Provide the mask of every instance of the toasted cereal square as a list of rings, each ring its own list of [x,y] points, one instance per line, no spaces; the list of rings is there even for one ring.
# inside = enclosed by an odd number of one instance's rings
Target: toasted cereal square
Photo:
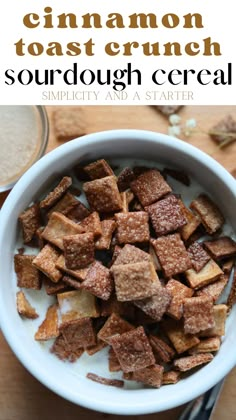
[[[103,220],[101,223],[101,228],[102,232],[100,238],[99,237],[95,243],[95,248],[98,250],[109,250],[111,242],[113,232],[115,231],[116,227],[116,222],[113,220]]]
[[[180,234],[184,241],[187,241],[196,230],[199,226],[201,224],[201,220],[200,217],[194,214],[186,207],[182,201],[183,200],[179,200],[179,204],[181,208],[187,222],[185,225],[180,228]]]
[[[39,204],[34,204],[20,214],[19,219],[19,221],[21,225],[23,235],[23,239],[24,243],[27,243],[31,241],[35,235],[37,230],[39,229],[41,224],[41,220]]]
[[[118,301],[131,301],[135,300],[142,299],[153,296],[155,292],[160,285],[159,280],[152,263],[146,261],[138,263],[112,266],[111,271],[114,277],[116,293]]]
[[[153,354],[151,346],[147,337],[144,331],[143,327],[140,327],[124,333],[120,335],[114,335],[111,339],[111,344],[113,349],[124,372],[133,372],[155,364],[155,358]]]
[[[193,290],[178,281],[174,279],[170,279],[167,284],[166,286],[166,290],[171,294],[171,302],[167,310],[167,314],[177,320],[181,318],[183,314],[183,303],[185,299],[186,298],[190,298],[193,294]]]
[[[162,381],[164,369],[163,366],[158,365],[154,365],[152,366],[146,367],[130,373],[130,380],[131,380],[143,383],[143,384],[151,386],[155,388],[160,388]]]
[[[39,228],[38,228],[35,234],[36,239],[38,244],[39,249],[42,249],[45,245],[45,241],[42,235],[43,231],[44,231],[44,227],[42,226]]]
[[[89,266],[86,267],[81,269],[75,270],[68,269],[65,264],[65,259],[64,255],[60,255],[56,262],[56,268],[64,273],[66,273],[77,279],[81,281],[85,280],[87,274],[89,269]]]
[[[68,275],[64,275],[66,276],[63,276],[62,280],[69,290],[73,289],[78,290],[82,289],[81,288],[81,282],[80,282],[76,279]]]
[[[84,169],[84,170],[87,174],[91,180],[93,180],[103,178],[105,177],[114,175],[114,173],[112,169],[105,159],[100,159],[85,166]]]
[[[174,114],[176,113],[181,109],[183,105],[156,105],[155,107],[164,115],[168,117],[172,114]]]
[[[151,262],[151,259],[149,254],[136,247],[132,245],[126,244],[120,251],[113,265],[123,265],[133,263],[142,262],[146,261],[147,262]]]
[[[223,226],[224,222],[224,218],[220,211],[216,205],[208,196],[204,194],[200,194],[190,205],[191,209],[192,209],[199,215],[200,219],[206,230],[210,235],[214,233],[220,229]]]
[[[129,204],[127,198],[127,193],[125,192],[121,192],[120,195],[122,203],[122,207],[121,211],[124,213],[128,213],[129,211]]]
[[[209,134],[214,141],[219,144],[223,143],[226,140],[230,138],[233,142],[233,140],[236,139],[236,122],[231,115],[227,115],[214,126],[210,129]]]
[[[174,368],[180,371],[184,372],[192,369],[196,367],[209,362],[213,360],[213,355],[210,353],[198,353],[200,354],[196,354],[189,356],[184,357],[174,360],[173,364]]]
[[[235,259],[233,258],[230,259],[225,261],[222,265],[222,269],[225,274],[230,274],[233,268],[235,261]]]
[[[196,297],[186,298],[184,302],[183,308],[184,328],[184,332],[187,334],[195,334],[210,328],[213,328],[215,324],[213,313],[213,300],[208,296],[200,296]]]
[[[184,331],[182,324],[173,320],[169,320],[164,323],[163,322],[163,327],[169,339],[178,353],[182,353],[188,350],[192,347],[198,344],[200,341],[197,336],[188,334],[185,334]]]
[[[179,204],[179,200],[173,195],[169,195],[168,197],[164,198],[153,204],[149,205],[146,209],[148,211],[153,227],[155,231],[158,236],[162,235],[166,235],[168,233],[175,231],[180,228],[184,226],[187,222],[184,214]]]
[[[227,300],[228,310],[229,312],[234,304],[235,304],[236,300],[236,269],[234,269],[234,274],[232,283],[229,295]]]
[[[171,300],[171,295],[167,289],[161,286],[160,286],[155,293],[155,295],[151,297],[141,300],[134,301],[134,304],[155,321],[160,321],[167,310],[170,304]]]
[[[61,316],[62,324],[75,320],[83,318],[95,318],[99,316],[96,304],[96,300],[94,296],[90,293],[84,290],[77,290],[73,291],[61,293],[57,295],[59,306]]]
[[[135,316],[135,307],[129,302],[119,302],[116,297],[115,293],[111,295],[111,297],[106,301],[101,301],[101,316],[104,317],[110,316],[113,313],[115,313],[130,320],[133,320]]]
[[[159,260],[151,243],[149,245],[149,254],[152,262],[154,266],[156,271],[161,271],[161,266]]]
[[[220,305],[214,305],[213,308],[213,314],[215,323],[214,327],[201,332],[200,335],[202,337],[225,336],[225,324],[227,316],[227,306],[223,304],[218,304]]]
[[[59,280],[59,282],[55,283],[51,281],[48,277],[44,276],[43,281],[46,293],[50,296],[51,295],[56,295],[61,292],[64,292],[68,290],[68,286],[65,284],[63,280]]]
[[[47,210],[58,202],[66,192],[68,189],[72,184],[72,178],[67,176],[66,176],[61,179],[61,180],[57,186],[40,202],[40,208],[43,209]]]
[[[15,270],[17,277],[17,286],[21,288],[21,287],[26,288],[30,288],[38,290],[41,288],[41,279],[40,272],[34,267],[32,263],[35,257],[36,256],[30,255],[22,255],[18,254],[14,256],[14,264]]]
[[[62,214],[57,212],[53,212],[50,217],[48,223],[43,232],[42,237],[47,241],[51,243],[59,248],[63,250],[63,238],[66,236],[79,234],[85,231],[79,225],[75,223],[67,217]]]
[[[179,234],[175,233],[177,234],[168,235],[164,237],[160,237],[155,240],[150,240],[153,246],[161,265],[163,270],[166,277],[171,277],[174,275],[184,272],[190,268],[192,264],[184,244]]]
[[[66,211],[66,216],[70,219],[75,222],[79,222],[89,216],[90,212],[87,208],[81,201],[77,200],[77,205],[70,208]]]
[[[140,175],[133,181],[132,181],[130,185],[131,189],[138,198],[143,206],[148,206],[161,198],[171,192],[171,188],[166,182],[159,171],[155,169],[151,169],[146,171]]]
[[[86,233],[90,232],[93,233],[94,237],[100,237],[100,236],[102,233],[102,228],[100,218],[98,213],[96,212],[92,212],[90,215],[82,220],[79,225]]]
[[[59,330],[58,325],[59,321],[58,316],[58,306],[59,305],[55,304],[49,307],[47,311],[45,319],[39,327],[34,337],[36,341],[45,341],[59,336]]]
[[[100,330],[98,334],[98,338],[103,341],[108,342],[106,343],[110,344],[111,338],[115,335],[119,335],[132,330],[134,327],[129,323],[123,319],[118,315],[114,313],[112,313],[110,317],[107,320],[104,325]]]
[[[209,337],[211,338],[202,339],[199,344],[193,347],[189,350],[189,354],[191,354],[215,352],[219,350],[221,344],[221,340],[220,337]]]
[[[110,297],[114,287],[112,277],[109,269],[105,267],[102,263],[98,261],[94,261],[91,265],[85,279],[82,283],[81,287],[99,298],[103,300],[108,300]]]
[[[206,249],[210,254],[212,258],[216,260],[220,260],[229,257],[227,258],[232,257],[236,255],[236,242],[232,239],[229,237],[224,236],[211,241],[206,241],[204,242],[204,246]]]
[[[198,289],[213,282],[219,278],[223,273],[223,272],[219,266],[211,259],[210,260],[199,272],[197,272],[193,269],[191,269],[187,270],[185,274],[188,282],[191,287],[195,289]]]
[[[39,316],[36,311],[35,308],[33,308],[27,299],[23,291],[19,291],[16,295],[17,309],[18,313],[24,317],[27,318],[31,319],[35,319]]]
[[[60,329],[60,331],[68,344],[69,344],[73,352],[80,348],[86,349],[87,347],[92,346],[96,344],[96,337],[91,318],[84,318],[72,321],[67,324],[63,325]]]
[[[160,338],[156,336],[151,335],[149,338],[156,360],[159,363],[168,363],[173,359],[175,355],[175,351],[164,341]]]
[[[86,197],[91,208],[96,211],[104,213],[109,213],[121,210],[122,208],[122,203],[119,191],[117,185],[117,181],[115,176],[107,176],[107,177],[84,183],[83,187]]]
[[[200,289],[196,291],[196,296],[201,296],[206,295],[212,298],[214,303],[215,302],[216,302],[222,293],[227,283],[228,283],[229,275],[222,274],[219,278],[219,279],[208,285],[203,287]]]
[[[117,182],[120,193],[121,192],[125,191],[130,188],[130,183],[136,178],[132,169],[128,167],[125,167],[120,173],[118,177],[118,181]]]
[[[54,132],[57,140],[62,142],[71,140],[86,134],[86,124],[84,114],[82,109],[77,107],[75,108],[68,108],[64,107],[61,109],[57,109],[53,114],[53,122]]]
[[[51,245],[47,244],[42,249],[39,253],[33,260],[33,264],[37,269],[41,271],[48,277],[49,277],[52,282],[56,283],[62,278],[62,274],[56,267],[56,263],[60,254],[59,253],[56,249],[54,249]]]
[[[174,371],[175,370],[171,370],[163,373],[162,381],[162,385],[176,384],[179,380],[180,378],[180,372]]]
[[[62,334],[56,338],[56,339],[51,349],[51,352],[55,354],[59,359],[64,361],[67,360],[72,363],[73,362],[74,362],[83,354],[84,350],[83,348],[80,348],[73,352],[70,346],[67,342]]]
[[[148,242],[150,238],[149,226],[148,221],[148,214],[145,212],[140,211],[140,212],[119,213],[115,214],[115,217],[117,225],[117,238],[119,244],[134,243],[139,243]]]
[[[95,354],[107,346],[107,344],[99,340],[97,340],[97,343],[95,345],[87,347],[86,350],[87,353],[91,356]]]
[[[77,270],[83,268],[87,266],[94,261],[94,249],[95,251],[94,242],[94,235],[91,233],[84,233],[82,234],[66,236],[63,239],[64,254],[65,258],[65,263],[66,267],[73,270]]]
[[[121,368],[120,364],[112,347],[110,347],[108,354],[109,371],[112,372],[117,372],[121,370]]]
[[[207,263],[210,259],[211,259],[209,255],[198,242],[193,242],[187,250],[189,254],[192,264],[194,270],[197,272],[201,271],[201,270]]]
[[[76,206],[77,206],[78,202],[78,201],[71,193],[67,192],[66,192],[60,200],[52,207],[50,209],[47,214],[49,218],[53,212],[57,212],[61,213],[65,215]]]

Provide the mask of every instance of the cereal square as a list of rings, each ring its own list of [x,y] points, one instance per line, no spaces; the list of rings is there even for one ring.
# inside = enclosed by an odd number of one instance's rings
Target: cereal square
[[[85,279],[82,283],[81,287],[99,298],[103,300],[108,300],[110,297],[114,287],[112,277],[109,269],[104,266],[101,262],[97,261],[91,264]]]
[[[67,217],[62,214],[57,212],[53,212],[50,217],[48,223],[43,232],[42,237],[47,241],[51,243],[59,248],[63,250],[63,238],[66,236],[79,234],[85,231],[79,225],[75,223]]]
[[[57,140],[63,142],[71,140],[86,134],[86,123],[83,111],[82,109],[77,107],[75,108],[70,108],[64,107],[53,112],[53,122],[54,132]]]
[[[94,237],[100,237],[100,236],[102,233],[102,228],[100,218],[98,213],[96,212],[92,212],[92,213],[81,221],[79,225],[86,233],[90,232],[93,233]]]
[[[207,232],[211,235],[217,231],[223,226],[224,222],[224,218],[216,205],[208,196],[204,194],[200,194],[197,199],[194,200],[190,205],[191,209],[193,209],[198,215]]]
[[[201,220],[199,216],[190,211],[184,204],[181,199],[180,201],[179,199],[179,204],[181,208],[187,222],[185,225],[180,228],[180,234],[184,241],[187,241],[200,225],[201,224]]]
[[[217,124],[210,129],[209,134],[214,141],[219,144],[220,144],[227,140],[228,139],[232,139],[232,142],[236,137],[236,122],[231,115],[227,115],[224,119],[220,120]]]
[[[211,241],[206,241],[204,242],[204,246],[206,249],[210,254],[213,259],[218,260],[219,260],[232,257],[236,255],[236,243],[234,240],[229,237],[224,236]]]
[[[107,213],[118,211],[122,209],[122,203],[119,191],[117,185],[117,181],[115,176],[109,176],[107,177],[84,183],[83,188],[90,206],[94,210],[98,212]]]
[[[124,317],[128,319],[133,320],[135,316],[135,307],[129,302],[119,302],[116,297],[115,293],[111,295],[111,297],[106,301],[101,301],[101,316],[104,317],[110,316],[113,312],[120,316]]]
[[[97,340],[97,343],[95,345],[87,347],[86,350],[87,353],[91,356],[95,354],[107,346],[107,344],[99,340]]]
[[[208,253],[203,249],[202,245],[197,242],[195,242],[191,244],[191,245],[187,250],[189,254],[192,264],[194,270],[197,272],[201,271],[201,270],[207,263],[210,259],[210,257]]]
[[[140,382],[146,385],[151,386],[155,388],[160,388],[161,384],[162,386],[162,381],[164,369],[163,366],[157,365],[152,366],[146,367],[130,373],[130,375],[129,379],[135,381]]]
[[[98,317],[99,315],[96,304],[96,300],[94,296],[90,293],[84,290],[77,290],[75,291],[66,292],[58,294],[57,298],[58,298],[59,307],[61,316],[62,324],[75,320],[83,318]]]
[[[111,344],[113,349],[124,372],[133,372],[155,364],[155,360],[150,343],[144,331],[143,327],[139,327],[127,332],[120,335],[116,335],[111,338]]]
[[[221,274],[223,275],[220,275],[219,279],[208,285],[201,288],[202,289],[197,290],[195,294],[198,296],[201,296],[206,295],[212,298],[214,303],[215,302],[216,302],[222,293],[227,283],[228,283],[229,275]]]
[[[33,264],[37,269],[41,271],[48,277],[49,277],[52,282],[56,283],[62,278],[62,274],[56,267],[56,263],[59,257],[59,252],[51,246],[52,245],[46,244],[39,253],[33,260]]]
[[[157,336],[151,335],[149,338],[156,360],[159,363],[169,363],[174,358],[175,354],[175,352],[167,343]]]
[[[177,234],[168,235],[164,237],[161,237],[155,240],[150,240],[154,248],[163,270],[166,277],[171,277],[174,275],[184,272],[190,268],[192,264],[184,244],[179,234],[175,233]]]
[[[76,361],[83,354],[84,350],[83,348],[80,348],[73,352],[70,346],[67,342],[62,334],[60,334],[56,339],[51,349],[51,352],[55,354],[59,359],[64,361],[67,360],[72,363]]]
[[[92,346],[96,344],[96,337],[91,318],[84,318],[82,319],[74,320],[64,325],[60,328],[60,332],[61,332],[65,340],[69,345],[73,352],[80,348],[86,349],[87,347]]]
[[[184,226],[187,222],[185,217],[179,204],[179,200],[173,195],[169,195],[169,196],[145,208],[149,214],[152,224],[157,236],[165,235],[168,233],[175,231],[180,228]]]
[[[227,306],[223,304],[218,304],[220,305],[214,305],[213,308],[213,313],[215,326],[212,328],[202,331],[200,334],[201,337],[209,337],[220,336],[220,337],[225,335],[225,324],[227,316]]]
[[[199,272],[197,272],[193,269],[191,269],[187,270],[185,274],[188,282],[191,287],[195,289],[198,289],[217,280],[223,273],[223,272],[219,266],[211,259],[210,260]]]
[[[120,173],[118,177],[118,181],[117,182],[120,193],[121,192],[125,191],[130,188],[130,183],[136,178],[132,169],[128,167],[125,167]]]
[[[66,216],[74,222],[79,222],[89,216],[90,212],[87,208],[81,201],[77,200],[77,204],[71,208],[69,208],[66,212]]]
[[[227,260],[222,263],[222,269],[225,274],[230,274],[233,268],[235,261],[235,260],[236,259],[232,258],[228,260]]]
[[[73,270],[77,270],[83,268],[87,266],[94,261],[94,235],[91,233],[86,233],[82,234],[66,236],[63,239],[64,254],[65,258],[65,263],[66,267]]]
[[[57,203],[62,197],[68,189],[72,184],[72,178],[65,175],[59,183],[40,203],[40,208],[43,209],[47,210],[48,209]]]
[[[163,324],[163,328],[172,344],[176,350],[179,354],[184,352],[188,350],[199,343],[200,341],[198,337],[194,335],[189,334],[185,334],[182,324],[182,323],[174,321],[175,320],[169,320],[164,322]]]
[[[41,224],[41,220],[39,204],[34,204],[20,214],[19,219],[19,221],[21,225],[23,235],[23,239],[24,243],[28,243],[32,240],[35,235],[37,230],[39,229]]]
[[[193,294],[193,290],[178,281],[174,279],[170,279],[167,284],[166,286],[166,290],[171,294],[171,302],[167,310],[167,314],[177,320],[181,318],[182,318],[183,312],[183,303],[185,299],[186,298],[190,298]]]
[[[112,372],[117,372],[121,370],[121,367],[119,362],[112,347],[109,350],[108,355],[109,371]]]
[[[117,223],[117,238],[119,244],[134,243],[141,243],[148,242],[150,238],[149,226],[148,221],[148,214],[145,212],[140,211],[140,212],[119,213],[115,214],[115,218]]]
[[[213,355],[210,353],[201,353],[193,355],[184,357],[175,360],[173,364],[174,368],[180,371],[185,372],[203,364],[208,363],[213,360]]]
[[[15,270],[17,277],[17,286],[20,287],[26,288],[30,288],[38,290],[41,288],[41,279],[40,272],[32,264],[35,257],[36,256],[30,255],[22,255],[18,254],[14,256],[14,264]]]
[[[63,214],[67,216],[67,214],[68,212],[76,207],[78,203],[78,201],[71,193],[67,192],[66,192],[62,198],[52,207],[50,209],[47,214],[49,218],[53,212],[58,212]]]
[[[89,266],[86,267],[81,269],[75,270],[68,269],[65,264],[65,259],[64,255],[60,255],[56,262],[56,268],[57,268],[64,273],[66,273],[74,277],[80,281],[86,280],[85,279],[89,269]]]
[[[102,159],[100,159],[85,166],[84,169],[84,170],[91,180],[93,180],[103,178],[109,176],[113,176],[114,174],[113,170],[107,162],[106,160]]]
[[[155,107],[165,116],[169,117],[170,115],[178,113],[178,112],[182,107],[184,105],[156,105]]]
[[[132,245],[126,244],[120,251],[113,265],[122,265],[139,262],[151,262],[151,259],[149,254],[136,247]]]
[[[82,289],[81,288],[81,282],[80,282],[76,279],[68,275],[64,275],[66,276],[63,276],[62,280],[69,290],[73,289],[78,290]]]
[[[155,295],[151,297],[141,300],[134,301],[134,304],[155,321],[160,321],[167,310],[170,304],[171,300],[171,295],[167,289],[161,286],[160,286],[155,293]]]
[[[123,319],[118,315],[114,313],[112,313],[110,317],[107,320],[104,325],[101,329],[98,334],[98,338],[101,340],[106,342],[106,343],[110,344],[110,341],[113,336],[118,334],[119,335],[132,330],[134,327],[129,323]]]
[[[155,202],[164,196],[171,192],[171,187],[168,185],[159,171],[155,169],[151,169],[146,171],[137,177],[137,179],[131,182],[130,186],[135,195],[136,195],[143,206],[147,206]]]
[[[121,265],[116,265],[111,268],[111,271],[114,277],[116,293],[118,301],[131,301],[135,300],[142,299],[153,296],[155,292],[160,285],[159,280],[154,268],[153,264],[149,262],[142,262],[138,263]]]
[[[215,352],[219,350],[221,344],[221,340],[220,337],[219,337],[215,336],[217,337],[212,337],[204,339],[201,340],[199,344],[193,347],[189,350],[189,354],[205,353],[209,353]]]
[[[163,373],[162,384],[163,385],[175,384],[179,381],[180,377],[180,372],[179,372],[172,370]]]
[[[26,318],[32,319],[36,319],[39,316],[36,311],[31,305],[23,292],[24,291],[18,291],[16,295],[17,310],[20,315]]]
[[[64,292],[68,290],[68,286],[65,284],[63,280],[60,280],[56,283],[52,282],[48,277],[44,276],[43,279],[43,281],[46,293],[50,296],[52,295],[56,295],[61,292]]]
[[[95,243],[95,248],[98,250],[109,250],[111,242],[113,232],[115,231],[116,227],[116,222],[113,220],[105,220],[101,221],[101,231],[102,231],[101,235],[97,240]]]
[[[210,328],[213,328],[215,324],[213,313],[213,300],[208,296],[200,296],[196,297],[186,298],[184,302],[184,309],[183,313],[184,323],[184,332],[187,334],[195,334]]]
[[[227,300],[228,310],[230,311],[233,305],[235,304],[236,300],[236,269],[234,269],[234,272],[233,279],[229,295]]]
[[[55,338],[59,336],[59,330],[58,325],[59,321],[58,316],[58,306],[59,305],[55,304],[48,308],[45,319],[39,327],[34,337],[36,341],[44,341],[49,340],[53,338]]]

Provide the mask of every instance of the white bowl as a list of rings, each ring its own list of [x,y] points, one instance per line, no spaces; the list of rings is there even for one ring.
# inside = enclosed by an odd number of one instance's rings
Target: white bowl
[[[126,157],[156,160],[157,162],[164,161],[170,165],[180,167],[192,175],[213,197],[232,226],[236,231],[236,222],[235,218],[236,208],[236,183],[230,174],[214,160],[199,150],[181,141],[162,134],[147,131],[119,130],[91,134],[61,146],[41,159],[26,172],[13,189],[2,208],[0,216],[0,267],[1,272],[0,293],[0,324],[7,341],[21,362],[36,378],[53,391],[70,401],[88,408],[108,413],[121,414],[146,414],[166,410],[187,402],[208,390],[224,377],[236,365],[236,328],[236,308],[233,309],[227,321],[227,333],[220,349],[213,361],[177,384],[165,386],[159,389],[139,389],[133,390],[121,389],[105,386],[92,382],[85,377],[84,371],[75,370],[57,359],[31,338],[24,322],[17,314],[15,300],[16,287],[13,271],[13,256],[18,228],[17,220],[19,213],[23,210],[36,198],[45,191],[51,180],[64,172],[69,168],[83,160],[91,160],[101,157]],[[92,371],[89,364],[86,369]]]

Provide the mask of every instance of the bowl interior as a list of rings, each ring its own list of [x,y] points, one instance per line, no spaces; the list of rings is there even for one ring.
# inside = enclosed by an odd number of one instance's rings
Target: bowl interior
[[[158,167],[158,162],[164,162],[169,165],[183,169],[195,178],[212,197],[217,203],[233,228],[236,230],[235,209],[236,184],[234,180],[220,165],[203,153],[185,143],[161,134],[142,131],[126,130],[119,130],[94,134],[73,141],[58,148],[44,157],[29,169],[16,185],[9,196],[1,212],[0,227],[0,242],[1,246],[0,263],[1,270],[0,295],[0,321],[3,332],[13,350],[26,368],[43,383],[55,392],[71,401],[86,407],[108,413],[123,414],[145,414],[165,410],[184,403],[201,394],[215,384],[227,374],[236,363],[236,355],[234,349],[236,342],[236,331],[234,326],[236,321],[236,308],[233,309],[227,323],[227,333],[220,350],[211,363],[175,385],[164,386],[158,390],[154,389],[118,389],[97,384],[86,379],[85,372],[93,371],[92,367],[88,364],[82,367],[78,364],[63,363],[57,359],[45,349],[45,344],[39,344],[33,340],[24,321],[19,317],[16,311],[15,298],[16,288],[13,270],[13,258],[18,228],[17,220],[19,213],[44,192],[54,179],[67,172],[67,169],[81,162],[88,161],[102,157],[109,158],[127,157],[156,160]],[[99,354],[96,365],[99,366]]]

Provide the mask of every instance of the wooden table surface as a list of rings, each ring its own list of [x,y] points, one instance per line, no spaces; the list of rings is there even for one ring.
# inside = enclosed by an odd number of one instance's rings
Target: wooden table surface
[[[62,399],[47,389],[28,373],[15,357],[1,333],[0,334],[0,420],[49,420],[53,419],[62,420],[72,420],[79,419],[97,420],[108,418],[115,420],[119,417],[95,412],[79,407]],[[87,133],[111,129],[132,128],[149,130],[167,133],[169,123],[167,118],[159,114],[154,107],[140,106],[84,106],[83,111],[86,119]],[[197,122],[198,126],[195,134],[185,140],[209,154],[222,164],[227,170],[232,171],[236,168],[236,142],[221,151],[206,133],[210,128],[226,115],[230,114],[236,118],[236,107],[222,106],[189,106],[181,109],[180,114],[183,125],[187,119],[194,118]],[[227,377],[222,393],[213,416],[213,420],[236,420],[236,368]],[[183,408],[182,406],[172,410],[158,414],[158,420],[177,420]],[[52,123],[51,125],[48,152],[59,145],[54,136]],[[133,416],[142,420],[151,420],[157,417],[157,414],[144,416]],[[49,121],[56,107],[48,107]],[[0,194],[0,206],[4,201],[7,194]]]

